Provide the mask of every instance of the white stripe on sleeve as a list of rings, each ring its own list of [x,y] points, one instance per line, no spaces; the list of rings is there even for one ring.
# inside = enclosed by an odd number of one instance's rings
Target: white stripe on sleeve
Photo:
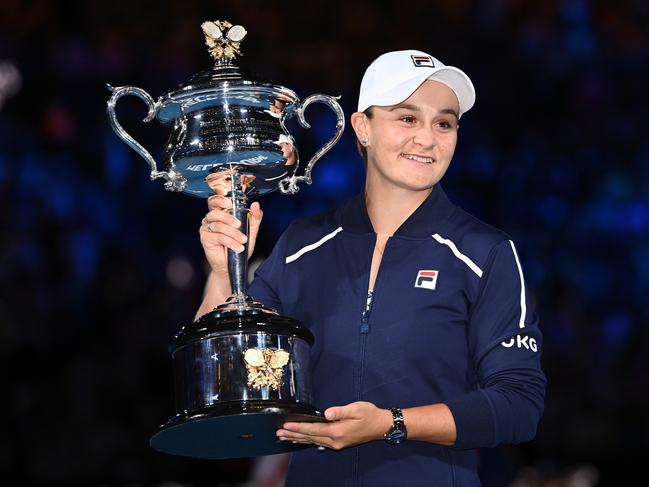
[[[520,300],[521,314],[519,324],[520,329],[525,327],[526,310],[525,291],[525,287],[523,274],[518,255],[517,254],[514,243],[510,240],[510,244],[512,248],[519,274],[520,280],[520,289],[521,287]]]
[[[316,242],[308,245],[304,247],[295,253],[287,257],[285,261],[286,264],[290,263],[296,260],[306,253],[315,249],[334,237],[344,228],[340,227],[334,231],[326,235],[322,238]]]

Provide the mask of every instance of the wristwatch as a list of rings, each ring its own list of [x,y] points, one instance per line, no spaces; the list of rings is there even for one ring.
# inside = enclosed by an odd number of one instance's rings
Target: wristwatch
[[[404,421],[403,415],[401,409],[397,408],[390,408],[393,418],[393,423],[389,431],[384,434],[384,438],[385,442],[391,445],[395,445],[400,443],[407,439],[407,430]]]

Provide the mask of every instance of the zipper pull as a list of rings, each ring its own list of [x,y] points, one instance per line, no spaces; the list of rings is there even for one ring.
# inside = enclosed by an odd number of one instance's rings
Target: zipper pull
[[[370,326],[369,323],[369,315],[370,307],[368,302],[368,306],[366,309],[362,314],[360,328],[360,333],[363,334],[367,334],[369,331]]]
[[[373,291],[369,290],[366,302],[366,306],[362,314],[362,319],[360,329],[361,334],[365,334],[369,333],[369,329],[370,327],[369,322],[369,318],[372,307],[372,303]]]

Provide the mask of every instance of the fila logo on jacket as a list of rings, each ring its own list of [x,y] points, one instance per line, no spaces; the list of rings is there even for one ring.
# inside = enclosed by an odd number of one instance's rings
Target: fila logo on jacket
[[[422,288],[431,290],[435,290],[438,276],[438,271],[434,270],[419,270],[416,279],[414,286],[416,288]]]

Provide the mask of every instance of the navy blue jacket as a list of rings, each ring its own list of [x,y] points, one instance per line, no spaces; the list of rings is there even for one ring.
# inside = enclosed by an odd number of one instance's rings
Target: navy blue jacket
[[[533,439],[543,408],[545,380],[540,364],[542,338],[527,295],[520,263],[513,242],[502,232],[482,222],[452,204],[438,184],[428,198],[388,240],[374,288],[371,311],[365,314],[370,268],[376,238],[361,195],[322,215],[294,222],[280,238],[268,259],[259,267],[249,293],[259,301],[303,322],[315,335],[311,361],[315,405],[321,409],[366,400],[382,408],[395,407],[405,408],[443,402],[449,406],[457,427],[457,443],[451,448],[417,440],[391,446],[379,440],[339,451],[309,449],[292,455],[287,486],[478,486],[476,448]]]

